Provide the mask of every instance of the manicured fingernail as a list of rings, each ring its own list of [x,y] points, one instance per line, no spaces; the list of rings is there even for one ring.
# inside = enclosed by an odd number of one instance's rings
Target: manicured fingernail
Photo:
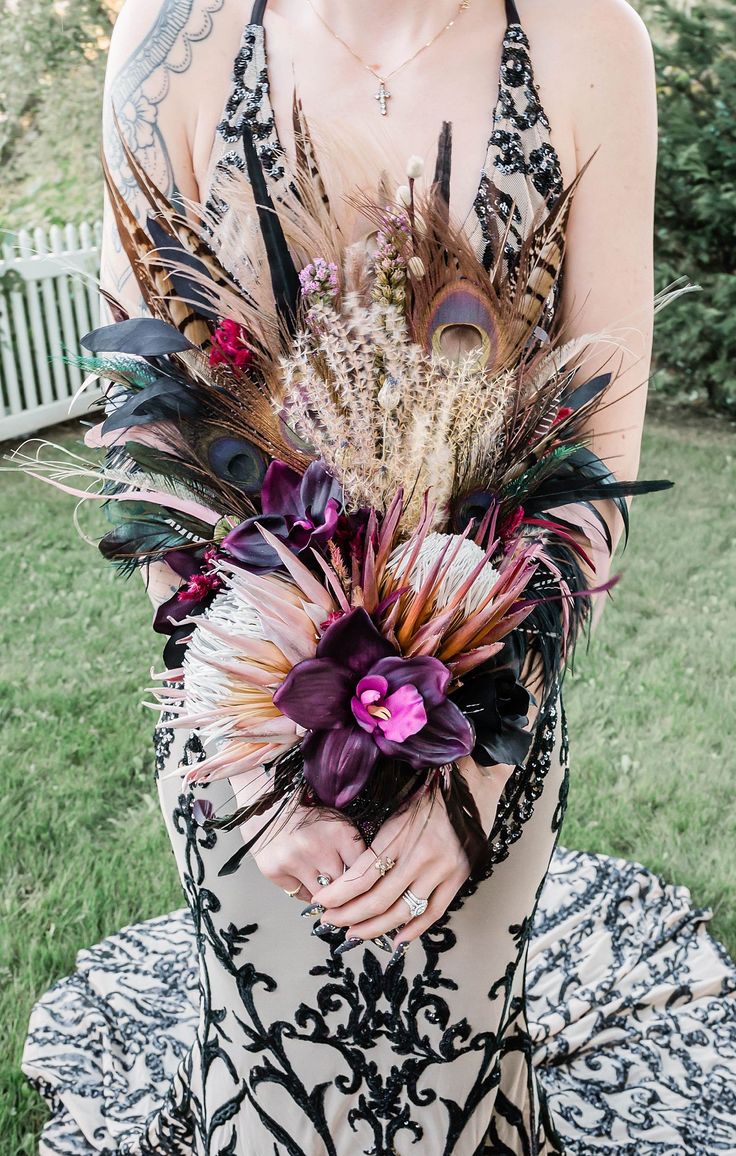
[[[406,941],[397,945],[394,950],[390,960],[388,961],[387,968],[392,966],[404,957],[410,945],[410,941]]]
[[[311,903],[303,909],[301,913],[302,917],[313,917],[317,915],[321,915],[327,909],[319,903]]]
[[[364,941],[361,937],[347,937],[344,942],[334,949],[333,955],[342,955],[363,943]]]
[[[337,926],[330,923],[321,923],[312,930],[311,934],[321,938],[326,938],[333,934],[338,930]]]
[[[392,939],[386,934],[373,938],[372,942],[380,948],[389,953],[393,953],[394,949],[394,945]]]

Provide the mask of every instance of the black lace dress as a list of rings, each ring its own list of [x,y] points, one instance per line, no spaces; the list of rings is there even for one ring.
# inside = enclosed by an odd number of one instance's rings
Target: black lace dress
[[[491,840],[488,876],[464,886],[445,916],[388,972],[386,954],[370,943],[334,958],[331,943],[311,935],[294,902],[264,879],[249,856],[233,875],[218,878],[218,870],[239,846],[239,832],[205,832],[192,821],[192,804],[198,797],[224,804],[232,795],[227,780],[183,792],[177,766],[203,756],[198,737],[167,729],[157,733],[156,774],[161,804],[187,900],[187,908],[123,931],[79,955],[78,971],[45,994],[33,1010],[22,1067],[53,1108],[40,1153],[131,1156],[440,1156],[599,1154],[736,1153],[736,968],[705,932],[706,913],[691,910],[685,889],[668,887],[637,864],[556,850],[567,795],[568,742],[562,697],[557,687],[541,711],[533,748],[506,785]],[[533,76],[528,40],[510,0],[498,95],[479,193],[466,225],[481,257],[490,243],[483,185],[494,182],[502,213],[514,212],[504,259],[511,263],[533,220],[550,207],[561,190],[560,168]],[[213,189],[219,172],[244,163],[237,144],[247,118],[275,193],[289,177],[269,101],[261,0],[246,27],[212,165]]]

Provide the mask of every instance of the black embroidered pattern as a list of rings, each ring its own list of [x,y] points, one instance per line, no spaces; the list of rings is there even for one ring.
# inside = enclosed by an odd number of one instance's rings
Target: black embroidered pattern
[[[231,881],[236,904],[215,871],[232,849],[223,832],[203,832],[191,822],[191,800],[170,779],[171,812],[188,909],[120,932],[80,957],[80,971],[52,988],[33,1011],[23,1069],[52,1107],[43,1150],[61,1156],[92,1156],[75,1119],[96,1132],[99,1151],[120,1156],[196,1156],[250,1150],[284,1156],[408,1153],[416,1147],[437,1155],[459,1152],[465,1129],[492,1102],[487,1131],[475,1150],[478,1156],[531,1153],[540,1156],[673,1156],[729,1156],[736,1143],[736,964],[704,930],[710,911],[690,908],[688,893],[632,862],[557,848],[508,932],[506,963],[496,974],[484,968],[478,914],[484,912],[492,940],[507,932],[491,914],[508,884],[519,889],[521,864],[535,849],[529,843],[504,882],[478,882],[476,910],[472,895],[461,896],[423,939],[413,967],[410,953],[393,973],[369,947],[336,959],[318,943],[296,984],[291,956],[299,945],[307,957],[314,940],[285,900],[283,917],[268,932],[269,907],[278,901],[273,884]],[[557,833],[567,791],[566,767],[544,821],[532,835],[513,842],[498,871],[529,838],[539,839],[548,822]],[[117,1032],[121,1026],[119,992],[137,992],[131,1011],[133,1029],[99,1044],[99,1016]],[[486,1000],[496,1014],[481,1028],[471,991],[478,972],[487,973]],[[201,756],[195,734],[184,743],[185,762]],[[451,1083],[454,1066],[469,1064],[470,1079]],[[568,739],[563,732],[551,766],[558,766]],[[192,1001],[192,972],[199,961],[198,996]],[[350,1104],[348,1132],[344,1132],[342,1102]],[[171,762],[180,756],[166,737]]]

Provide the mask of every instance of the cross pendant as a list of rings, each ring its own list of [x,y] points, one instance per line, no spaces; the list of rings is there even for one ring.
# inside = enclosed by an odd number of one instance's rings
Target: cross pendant
[[[383,116],[387,116],[387,100],[391,99],[391,94],[387,89],[384,81],[381,78],[378,92],[375,94],[375,98],[379,103],[380,114]]]

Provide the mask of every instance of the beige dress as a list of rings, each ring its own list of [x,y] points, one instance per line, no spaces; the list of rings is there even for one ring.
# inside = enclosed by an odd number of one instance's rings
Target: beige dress
[[[79,956],[77,973],[48,992],[33,1010],[23,1069],[53,1108],[40,1148],[41,1156],[411,1156],[614,1154],[736,1153],[734,967],[703,932],[703,913],[690,913],[683,889],[666,889],[636,865],[557,852],[543,908],[537,910],[566,807],[567,735],[559,687],[542,708],[531,754],[507,782],[492,835],[492,865],[486,878],[465,885],[446,914],[387,972],[388,955],[370,942],[337,957],[330,942],[313,936],[298,906],[262,875],[249,855],[228,877],[217,872],[242,843],[239,832],[204,832],[192,819],[193,800],[207,797],[224,814],[233,795],[226,780],[186,792],[169,770],[203,755],[198,737],[167,729],[156,733],[158,794],[189,908],[121,932]],[[560,167],[534,81],[527,39],[509,0],[498,96],[477,200],[466,225],[480,256],[489,259],[490,231],[484,218],[485,182],[496,185],[502,215],[515,207],[505,258],[510,264],[535,215],[548,209],[561,189]],[[245,118],[275,192],[288,177],[269,102],[262,0],[258,0],[243,37],[214,155],[215,171],[243,165],[239,142]],[[561,1140],[537,1075],[540,1055]],[[526,991],[529,945],[536,946],[534,981]],[[537,1002],[531,1029],[527,1009],[533,995]],[[685,1059],[678,1042],[689,1031]]]

